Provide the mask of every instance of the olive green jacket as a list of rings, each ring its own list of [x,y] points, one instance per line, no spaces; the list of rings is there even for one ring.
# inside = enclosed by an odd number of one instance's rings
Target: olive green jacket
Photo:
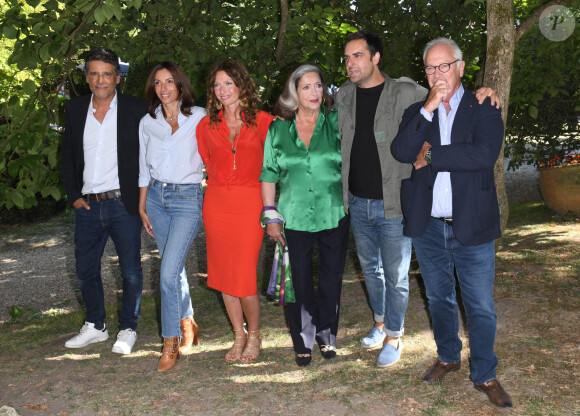
[[[379,99],[374,122],[374,132],[377,145],[381,168],[385,218],[390,219],[403,217],[400,200],[400,188],[402,180],[410,177],[413,165],[401,163],[395,160],[391,153],[391,144],[397,134],[404,111],[411,105],[426,98],[428,90],[409,78],[404,77],[396,79],[391,78],[383,73],[385,77],[384,89]],[[347,80],[340,88],[335,97],[335,106],[338,110],[338,121],[341,138],[342,164],[341,174],[343,190],[343,201],[346,211],[348,208],[350,157],[355,132],[356,112],[356,85]]]

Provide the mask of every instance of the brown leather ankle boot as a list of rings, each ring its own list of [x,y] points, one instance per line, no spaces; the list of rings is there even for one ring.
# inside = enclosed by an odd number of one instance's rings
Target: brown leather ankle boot
[[[176,361],[179,357],[179,337],[172,337],[170,338],[164,338],[164,344],[162,356],[159,362],[158,367],[158,372],[163,372],[169,370],[175,366]]]
[[[192,345],[200,345],[199,329],[192,316],[184,319],[180,321],[181,333],[182,334],[181,343],[179,347],[179,352],[182,354],[186,353]]]

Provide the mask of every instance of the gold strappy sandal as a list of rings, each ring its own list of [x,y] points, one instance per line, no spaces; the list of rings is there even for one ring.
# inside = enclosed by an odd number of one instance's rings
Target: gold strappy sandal
[[[247,333],[244,327],[238,329],[234,329],[234,343],[232,347],[226,355],[225,359],[230,362],[234,362],[240,360],[245,345],[248,337]]]
[[[257,359],[259,355],[259,353],[261,346],[261,332],[259,328],[258,329],[249,331],[246,346],[241,357],[241,361],[246,362],[251,362]]]

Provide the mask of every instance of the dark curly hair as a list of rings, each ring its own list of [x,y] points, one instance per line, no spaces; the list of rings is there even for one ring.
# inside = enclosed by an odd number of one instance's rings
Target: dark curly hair
[[[259,111],[258,106],[258,95],[255,86],[254,80],[250,77],[248,72],[244,65],[234,60],[226,60],[214,64],[208,77],[207,84],[207,103],[206,108],[210,121],[210,126],[216,126],[219,121],[218,115],[220,110],[218,107],[219,101],[214,92],[214,86],[217,72],[224,71],[232,80],[239,90],[239,99],[244,121],[247,126],[256,127],[256,118]]]
[[[155,112],[157,108],[161,103],[155,91],[155,76],[158,71],[164,69],[168,70],[172,75],[175,84],[179,93],[179,97],[181,101],[181,113],[186,116],[192,115],[191,109],[194,105],[195,94],[189,81],[182,69],[176,64],[170,61],[164,61],[154,66],[149,75],[146,84],[145,93],[148,106],[148,112],[151,117],[156,118]]]

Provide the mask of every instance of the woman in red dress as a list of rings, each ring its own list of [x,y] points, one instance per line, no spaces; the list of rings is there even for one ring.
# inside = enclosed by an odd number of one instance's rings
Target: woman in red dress
[[[208,286],[221,292],[228,315],[234,330],[234,344],[225,357],[227,361],[254,361],[258,356],[261,345],[261,336],[259,327],[260,305],[257,289],[257,263],[264,233],[259,221],[262,205],[259,179],[263,158],[263,147],[267,131],[273,117],[268,113],[258,110],[258,96],[254,82],[243,65],[235,61],[224,61],[214,65],[207,80],[207,116],[198,124],[197,133],[199,152],[205,164],[208,177],[202,212],[206,234],[208,273]],[[244,327],[244,315],[247,322],[248,333]]]

